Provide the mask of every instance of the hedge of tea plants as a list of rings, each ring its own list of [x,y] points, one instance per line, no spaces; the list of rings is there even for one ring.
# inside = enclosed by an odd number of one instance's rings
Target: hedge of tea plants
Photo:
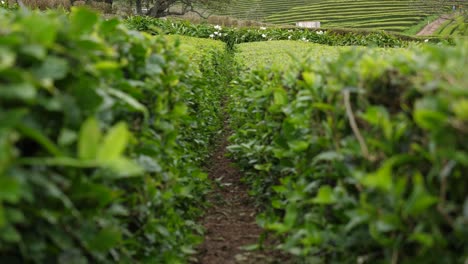
[[[186,259],[200,239],[197,235],[200,231],[194,220],[201,212],[204,194],[208,187],[206,176],[199,167],[208,153],[208,149],[221,124],[218,111],[222,86],[216,74],[217,57],[225,50],[214,50],[202,60],[202,67],[191,67],[176,45],[170,44],[163,38],[131,31],[117,20],[102,20],[93,12],[83,9],[73,9],[69,15],[50,12],[45,13],[28,11],[7,12],[0,10],[0,263],[181,263]]]
[[[230,109],[233,134],[229,151],[246,174],[246,180],[252,187],[252,192],[266,212],[258,219],[263,227],[281,239],[280,248],[303,259],[307,263],[466,263],[468,256],[468,140],[468,80],[465,70],[468,63],[468,43],[461,43],[455,47],[438,47],[432,45],[388,54],[360,50],[345,52],[332,62],[309,61],[296,64],[285,72],[259,69],[245,75],[233,83]]]
[[[312,30],[300,28],[265,27],[253,28],[246,28],[224,27],[219,25],[199,24],[193,24],[187,21],[164,19],[159,19],[141,16],[134,16],[124,20],[129,28],[154,34],[162,34],[160,33],[183,35],[202,38],[209,38],[224,41],[231,48],[236,44],[250,42],[276,40],[295,40],[335,46],[367,46],[390,47],[399,47],[406,46],[411,42],[422,42],[427,40],[425,39],[390,33],[382,31],[374,31],[339,29],[328,29]],[[437,43],[441,42],[446,43],[452,43],[452,39],[436,38],[431,38],[426,41]]]

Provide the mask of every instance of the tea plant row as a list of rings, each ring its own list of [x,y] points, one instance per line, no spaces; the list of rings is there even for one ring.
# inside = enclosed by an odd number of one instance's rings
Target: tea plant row
[[[221,126],[219,110],[223,80],[217,70],[218,60],[223,57],[224,49],[214,49],[198,56],[199,66],[191,65],[176,45],[162,38],[130,31],[117,20],[102,20],[95,13],[82,9],[73,9],[69,15],[51,12],[44,13],[22,10],[13,12],[0,10],[0,263],[132,263],[139,262],[162,263],[182,263],[193,251],[192,246],[200,242],[200,228],[194,221],[202,212],[204,203],[203,196],[208,189],[207,176],[200,169]]]
[[[468,45],[462,43],[455,47],[438,47],[430,45],[422,48],[385,53],[370,49],[344,52],[332,61],[314,60],[292,63],[288,70],[257,69],[238,78],[233,84],[229,109],[233,134],[229,148],[231,154],[246,174],[246,180],[252,187],[252,193],[266,210],[259,220],[261,225],[281,240],[280,248],[310,263],[464,263],[468,256],[468,204],[466,175],[468,171],[468,98],[466,68],[468,61]]]
[[[129,17],[125,22],[130,28],[155,34],[173,34],[220,40],[228,44],[228,48],[233,48],[235,44],[250,42],[278,40],[296,40],[334,46],[367,46],[390,47],[398,47],[407,46],[412,42],[419,42],[428,41],[436,43],[440,42],[447,43],[452,43],[452,39],[436,38],[427,39],[412,37],[396,34],[392,34],[381,31],[363,31],[344,29],[329,29],[313,30],[298,28],[265,27],[249,28],[224,27],[219,25],[199,24],[192,24],[186,21],[165,19],[158,19],[140,16]]]
[[[436,35],[447,36],[461,36],[465,37],[468,36],[468,26],[466,22],[466,18],[464,16],[460,15],[461,16],[453,16],[455,17],[449,19],[442,25],[440,27],[435,33]]]

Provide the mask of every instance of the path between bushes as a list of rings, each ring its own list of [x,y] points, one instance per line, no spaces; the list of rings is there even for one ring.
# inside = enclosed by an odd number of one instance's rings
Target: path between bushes
[[[209,264],[232,264],[245,263],[247,264],[280,263],[282,258],[277,252],[265,251],[248,251],[244,247],[256,244],[259,238],[262,233],[262,229],[256,224],[256,219],[257,210],[253,198],[249,196],[248,191],[249,189],[247,185],[241,182],[242,174],[234,165],[232,161],[226,157],[228,142],[226,132],[218,144],[208,167],[208,174],[214,185],[212,192],[208,195],[208,199],[211,205],[201,222],[205,229],[205,241],[198,249],[198,254],[192,263]]]
[[[445,22],[450,19],[451,19],[451,16],[447,15],[444,15],[439,18],[425,26],[421,31],[416,34],[418,36],[426,36],[433,35],[438,28]]]
[[[241,248],[247,246],[257,243],[259,237],[262,232],[261,228],[255,223],[256,209],[253,200],[248,194],[248,187],[240,181],[242,176],[239,170],[234,167],[231,160],[226,157],[226,148],[229,144],[225,135],[211,159],[211,163],[208,169],[209,176],[215,185],[212,192],[209,195],[208,200],[212,205],[208,210],[203,218],[202,223],[206,231],[204,243],[199,247],[199,254],[195,263],[210,264],[253,263],[268,263],[268,257],[259,253],[250,252]]]
[[[290,263],[290,257],[286,254],[272,249],[276,243],[271,239],[266,239],[261,249],[253,250],[248,250],[248,246],[254,246],[258,244],[263,231],[256,223],[258,208],[255,204],[254,198],[249,195],[249,186],[242,182],[243,175],[235,166],[233,161],[227,157],[228,138],[231,132],[229,125],[229,115],[226,110],[227,95],[220,106],[222,111],[223,121],[222,135],[214,146],[214,151],[206,166],[209,178],[213,184],[212,189],[207,198],[210,205],[200,222],[205,230],[204,242],[197,249],[197,253],[190,261],[194,264],[273,264],[278,263],[285,264]],[[234,71],[236,70],[231,55],[232,49],[224,59]],[[225,69],[221,69],[220,74],[226,74]],[[220,68],[227,65],[220,64]]]

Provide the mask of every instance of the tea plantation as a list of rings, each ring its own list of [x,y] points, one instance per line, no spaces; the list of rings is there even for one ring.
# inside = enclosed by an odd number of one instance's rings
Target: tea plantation
[[[257,222],[265,234],[258,237],[259,245],[245,245],[251,251],[242,255],[237,247],[226,263],[346,263],[466,263],[468,259],[468,94],[467,83],[468,45],[466,41],[439,38],[421,39],[382,32],[342,30],[313,30],[282,28],[234,28],[149,18],[105,19],[88,9],[72,8],[70,13],[54,11],[7,10],[0,7],[0,263],[215,263],[198,261],[209,252],[199,251],[204,238],[215,237],[224,248],[210,250],[229,251],[230,241],[201,227],[204,214],[218,215],[215,224],[229,231],[232,224],[226,211],[212,212],[213,201],[230,211],[236,206],[221,200],[219,190],[253,196]],[[222,164],[212,164],[214,151],[219,146],[226,148],[247,190],[231,190],[231,182],[219,187],[222,177],[212,177],[214,172],[225,170]],[[244,228],[256,222],[236,223],[235,233],[253,236]],[[266,248],[275,252],[258,260],[252,252]]]
[[[347,28],[366,28],[402,32],[420,23],[427,17],[434,14],[435,10],[430,7],[430,4],[423,4],[419,1],[399,0],[388,0],[384,1],[376,0],[336,0],[332,1],[320,0],[295,0],[291,1],[283,0],[259,0],[255,1],[239,0],[235,0],[223,14],[246,19],[253,19],[262,20],[269,23],[280,24],[293,24],[300,21],[320,21],[322,27],[328,28],[332,27]],[[462,1],[452,1],[447,4],[447,10],[454,4],[457,6],[463,6],[467,4]]]

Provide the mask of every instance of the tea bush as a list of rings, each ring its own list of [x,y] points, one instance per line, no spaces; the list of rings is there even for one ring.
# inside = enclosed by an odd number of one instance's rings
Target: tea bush
[[[416,49],[384,54],[369,50],[360,50],[345,52],[332,62],[310,61],[296,64],[285,72],[259,69],[239,78],[233,84],[230,109],[233,134],[229,151],[246,174],[246,181],[251,184],[253,193],[266,211],[258,220],[263,227],[281,238],[281,249],[300,257],[308,263],[465,263],[468,257],[468,204],[466,176],[468,172],[468,97],[466,67],[468,60],[468,46],[466,42],[454,47],[440,47],[429,45]]]
[[[342,52],[349,50],[356,47],[348,47],[344,46],[340,47],[323,45],[298,41],[278,40],[280,41],[272,41],[258,42],[244,43],[236,45],[236,50],[235,54],[237,59],[241,65],[248,69],[255,69],[260,67],[279,68],[286,70],[295,65],[295,58],[306,58],[310,57],[317,58],[324,58],[332,60],[337,58]],[[357,47],[360,49],[366,49],[369,47]]]
[[[217,68],[219,56],[225,50],[214,50],[202,58],[203,67],[195,68],[190,66],[187,59],[182,56],[176,44],[171,44],[163,38],[130,31],[117,20],[102,20],[93,11],[72,8],[70,15],[51,12],[43,13],[24,10],[1,13],[0,22],[0,263],[104,263],[109,262],[132,263],[142,262],[161,263],[182,263],[193,251],[192,247],[202,239],[198,237],[201,228],[193,221],[201,212],[204,194],[208,186],[206,176],[199,168],[220,128],[218,108],[220,103],[222,82],[212,74]]]

